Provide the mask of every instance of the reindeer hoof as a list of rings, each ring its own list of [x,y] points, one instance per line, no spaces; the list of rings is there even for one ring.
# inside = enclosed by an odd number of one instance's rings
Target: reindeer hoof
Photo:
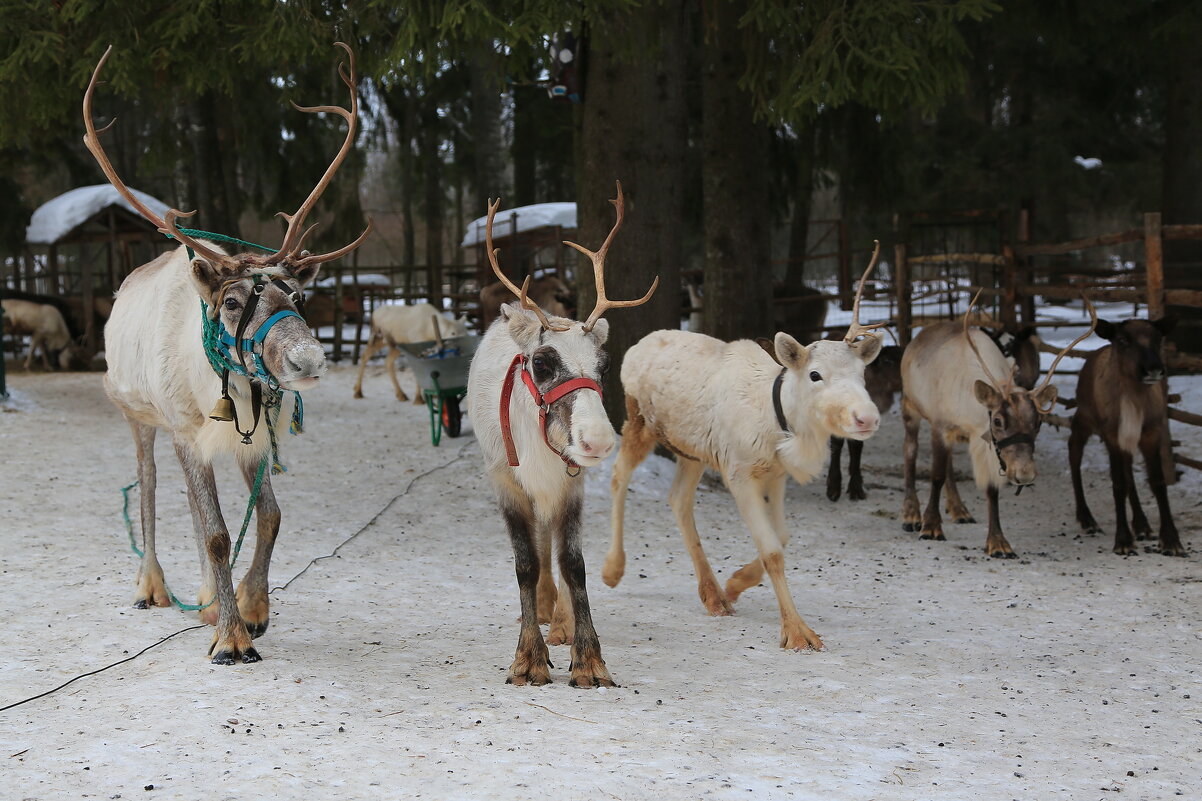
[[[920,535],[920,539],[925,540],[942,541],[946,541],[946,537],[941,530],[928,531],[924,530]]]
[[[848,493],[848,498],[852,501],[860,501],[868,499],[866,493],[862,488],[857,488],[853,489],[849,488]]]
[[[920,524],[916,523],[908,522],[904,522],[902,527],[904,531],[908,533],[912,533],[919,530]]]
[[[970,515],[955,518],[955,524],[976,524],[975,518]]]
[[[1000,559],[1017,559],[1017,554],[1012,551],[995,550],[989,554],[991,558]]]
[[[246,627],[248,632],[252,639],[261,637],[265,633],[269,625],[269,620],[265,620],[259,623],[252,623],[246,622]]]
[[[1178,544],[1174,545],[1169,545],[1161,544],[1159,551],[1164,556],[1183,557],[1187,556],[1187,552],[1182,545]]]
[[[138,599],[133,603],[133,608],[138,609],[146,609],[150,608],[150,605],[146,599]]]
[[[238,661],[248,664],[261,661],[261,657],[254,648],[248,648],[240,654],[234,651],[228,650],[222,650],[213,655],[210,663],[218,665],[231,665]]]
[[[838,501],[841,496],[842,491],[840,486],[827,485],[826,496],[831,502]]]

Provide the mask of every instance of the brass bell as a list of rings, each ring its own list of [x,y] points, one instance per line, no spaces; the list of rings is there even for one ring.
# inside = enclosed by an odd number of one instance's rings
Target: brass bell
[[[228,422],[233,421],[233,412],[234,412],[232,399],[227,396],[219,399],[215,405],[209,416],[213,420],[224,422]]]

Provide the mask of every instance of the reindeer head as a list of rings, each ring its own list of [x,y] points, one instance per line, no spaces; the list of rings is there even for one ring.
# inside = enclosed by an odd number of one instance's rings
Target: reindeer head
[[[173,237],[196,253],[190,267],[199,296],[208,306],[210,318],[219,318],[227,334],[239,342],[249,330],[266,369],[284,388],[298,390],[313,385],[325,370],[324,353],[297,310],[304,286],[316,277],[321,263],[337,259],[358,247],[373,229],[369,218],[366,230],[353,243],[327,254],[311,254],[301,246],[314,226],[304,229],[304,221],[354,144],[358,104],[354,56],[347,44],[335,43],[348,54],[349,66],[339,64],[339,75],[351,91],[350,109],[330,106],[295,107],[302,112],[337,114],[349,123],[345,143],[310,194],[294,214],[279,213],[288,224],[282,245],[270,256],[257,253],[228,254],[179,228],[176,221],[195,215],[170,208],[163,219],[149,209],[123,183],[100,144],[99,135],[114,123],[99,131],[94,127],[91,103],[99,75],[113,48],[109,47],[98,62],[83,98],[83,113],[86,132],[83,140],[110,182],[133,207],[163,233]],[[246,352],[240,347],[234,348],[238,359],[244,361]],[[277,313],[290,312],[277,320]]]
[[[1097,326],[1098,335],[1110,341],[1120,370],[1129,378],[1147,384],[1157,384],[1166,377],[1166,369],[1163,359],[1163,338],[1172,331],[1176,323],[1176,317],[1167,317],[1156,321],[1133,319],[1116,324],[1105,320],[1099,320]]]
[[[544,417],[544,432],[547,442],[566,461],[583,467],[597,464],[611,452],[616,441],[616,435],[605,411],[599,391],[580,391],[590,382],[596,390],[608,368],[609,358],[604,348],[608,333],[608,322],[601,317],[610,308],[637,306],[648,301],[658,286],[658,276],[641,300],[613,301],[606,297],[604,278],[605,257],[624,216],[624,197],[619,181],[615,200],[616,221],[600,249],[592,252],[573,242],[564,242],[589,257],[593,264],[598,303],[584,323],[563,317],[547,315],[528,295],[531,280],[528,275],[520,288],[516,287],[500,267],[492,238],[493,220],[501,201],[490,201],[486,225],[486,247],[492,268],[503,284],[518,296],[518,302],[502,305],[501,312],[511,338],[517,344],[523,358],[521,368],[537,392]]]
[[[852,342],[820,340],[804,347],[788,333],[778,332],[775,337],[774,347],[777,358],[786,369],[781,395],[786,418],[810,418],[824,435],[863,440],[871,436],[879,427],[880,415],[865,386],[865,367],[876,358],[883,342],[879,336],[869,335]]]
[[[977,380],[974,384],[974,397],[985,409],[989,418],[989,427],[984,437],[993,444],[1001,469],[1010,483],[1021,488],[1033,483],[1037,474],[1034,453],[1035,442],[1044,416],[1051,412],[1059,392],[1050,382],[1061,359],[1078,344],[1092,333],[1098,322],[1093,305],[1086,298],[1085,302],[1091,317],[1091,325],[1088,331],[1076,339],[1058,354],[1044,380],[1036,389],[1026,389],[1016,382],[1018,367],[1013,365],[1004,381],[993,375],[979,351],[977,342],[998,347],[988,335],[981,330],[970,331],[968,325],[972,310],[980,295],[979,290],[964,317],[964,334],[988,381]]]

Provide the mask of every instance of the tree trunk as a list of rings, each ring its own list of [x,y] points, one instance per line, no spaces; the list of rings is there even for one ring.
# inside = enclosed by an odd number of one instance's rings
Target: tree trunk
[[[537,153],[538,143],[536,127],[539,123],[538,106],[553,102],[548,98],[538,96],[546,94],[541,89],[529,87],[515,87],[513,94],[514,99],[513,142],[511,149],[514,185],[513,206],[521,206],[537,202]]]
[[[767,206],[766,179],[769,130],[755,120],[750,96],[737,86],[746,64],[738,21],[746,6],[745,0],[714,0],[705,43],[703,77],[703,184],[705,240],[704,293],[704,332],[724,340],[771,335],[773,276],[770,260],[769,213]]]
[[[788,298],[800,294],[805,285],[805,260],[808,249],[808,226],[814,182],[813,174],[814,170],[815,126],[811,124],[799,131],[796,146],[798,164],[791,222],[788,261],[785,272],[783,292]]]
[[[620,179],[626,200],[625,221],[611,248],[606,265],[606,292],[611,299],[641,298],[658,274],[661,285],[647,305],[611,311],[608,347],[612,366],[603,380],[606,407],[616,428],[625,420],[624,400],[619,378],[622,359],[629,347],[653,330],[679,327],[681,310],[682,221],[684,217],[685,155],[686,140],[685,61],[690,15],[685,0],[666,0],[616,16],[590,34],[583,83],[584,88],[578,140],[578,242],[592,250],[598,249],[614,223],[615,179]],[[581,258],[576,276],[579,316],[586,317],[596,301],[592,265]]]
[[[201,213],[193,225],[203,226],[203,230],[240,238],[238,190],[236,183],[236,156],[233,130],[221,121],[218,111],[218,98],[211,92],[206,92],[196,101],[192,116],[196,127],[192,138],[197,207]],[[190,227],[186,221],[182,227]]]
[[[439,132],[439,122],[436,106],[432,100],[427,100],[422,103],[420,115],[420,158],[422,166],[423,192],[423,214],[426,226],[426,262],[429,279],[428,298],[436,308],[442,308],[442,247],[444,223],[443,218],[444,208],[441,161],[439,154],[440,137]]]
[[[472,202],[473,218],[485,214],[489,198],[504,197],[507,189],[504,170],[501,117],[501,88],[496,78],[502,71],[499,58],[489,41],[474,46],[469,58],[469,68],[471,100],[471,134],[474,146],[473,181],[476,196]]]
[[[1202,135],[1202,98],[1196,90],[1202,83],[1202,52],[1195,39],[1182,30],[1170,38],[1165,56],[1166,102],[1164,128],[1162,220],[1164,224],[1202,224],[1202,155],[1196,146]],[[1165,283],[1167,288],[1196,288],[1202,265],[1202,241],[1167,240],[1164,244]],[[1166,310],[1168,314],[1178,316],[1182,322],[1171,335],[1180,349],[1202,353],[1202,309],[1170,305]]]

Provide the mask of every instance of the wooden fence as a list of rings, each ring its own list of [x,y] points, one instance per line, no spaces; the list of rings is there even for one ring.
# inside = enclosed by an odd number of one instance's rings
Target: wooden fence
[[[1094,301],[1133,303],[1134,314],[1142,304],[1150,320],[1163,318],[1166,305],[1202,307],[1202,291],[1185,288],[1166,289],[1164,271],[1164,242],[1168,240],[1202,240],[1202,225],[1163,225],[1160,213],[1146,213],[1143,227],[1058,243],[1030,243],[1028,219],[1025,214],[1019,217],[1018,240],[1014,246],[1003,244],[998,252],[951,252],[911,255],[908,251],[903,218],[895,218],[895,229],[900,235],[895,245],[893,290],[899,341],[909,343],[914,328],[932,320],[914,314],[915,301],[945,294],[950,296],[980,289],[982,297],[992,299],[998,311],[999,326],[1030,325],[1042,327],[1081,326],[1075,321],[1036,321],[1036,299],[1067,301],[1086,297]],[[1067,271],[1041,265],[1036,260],[1128,244],[1142,245],[1142,271],[1080,270]],[[915,287],[915,269],[927,265],[989,272],[995,280],[968,287],[959,281],[947,281],[943,287]],[[1202,372],[1202,358],[1178,352],[1170,343],[1166,347],[1166,364],[1171,370]],[[1202,460],[1171,453],[1169,446],[1178,444],[1166,437],[1166,467],[1176,464],[1202,470]],[[1170,406],[1167,417],[1181,423],[1202,427],[1202,416]],[[1075,405],[1074,398],[1063,398],[1058,401],[1069,409]],[[1068,424],[1068,418],[1052,414],[1052,423]],[[1043,351],[1057,353],[1056,348],[1040,343]],[[1070,355],[1084,358],[1089,352],[1073,351]],[[1169,403],[1180,403],[1180,396],[1169,396]],[[1166,469],[1166,476],[1173,480],[1175,469]]]

